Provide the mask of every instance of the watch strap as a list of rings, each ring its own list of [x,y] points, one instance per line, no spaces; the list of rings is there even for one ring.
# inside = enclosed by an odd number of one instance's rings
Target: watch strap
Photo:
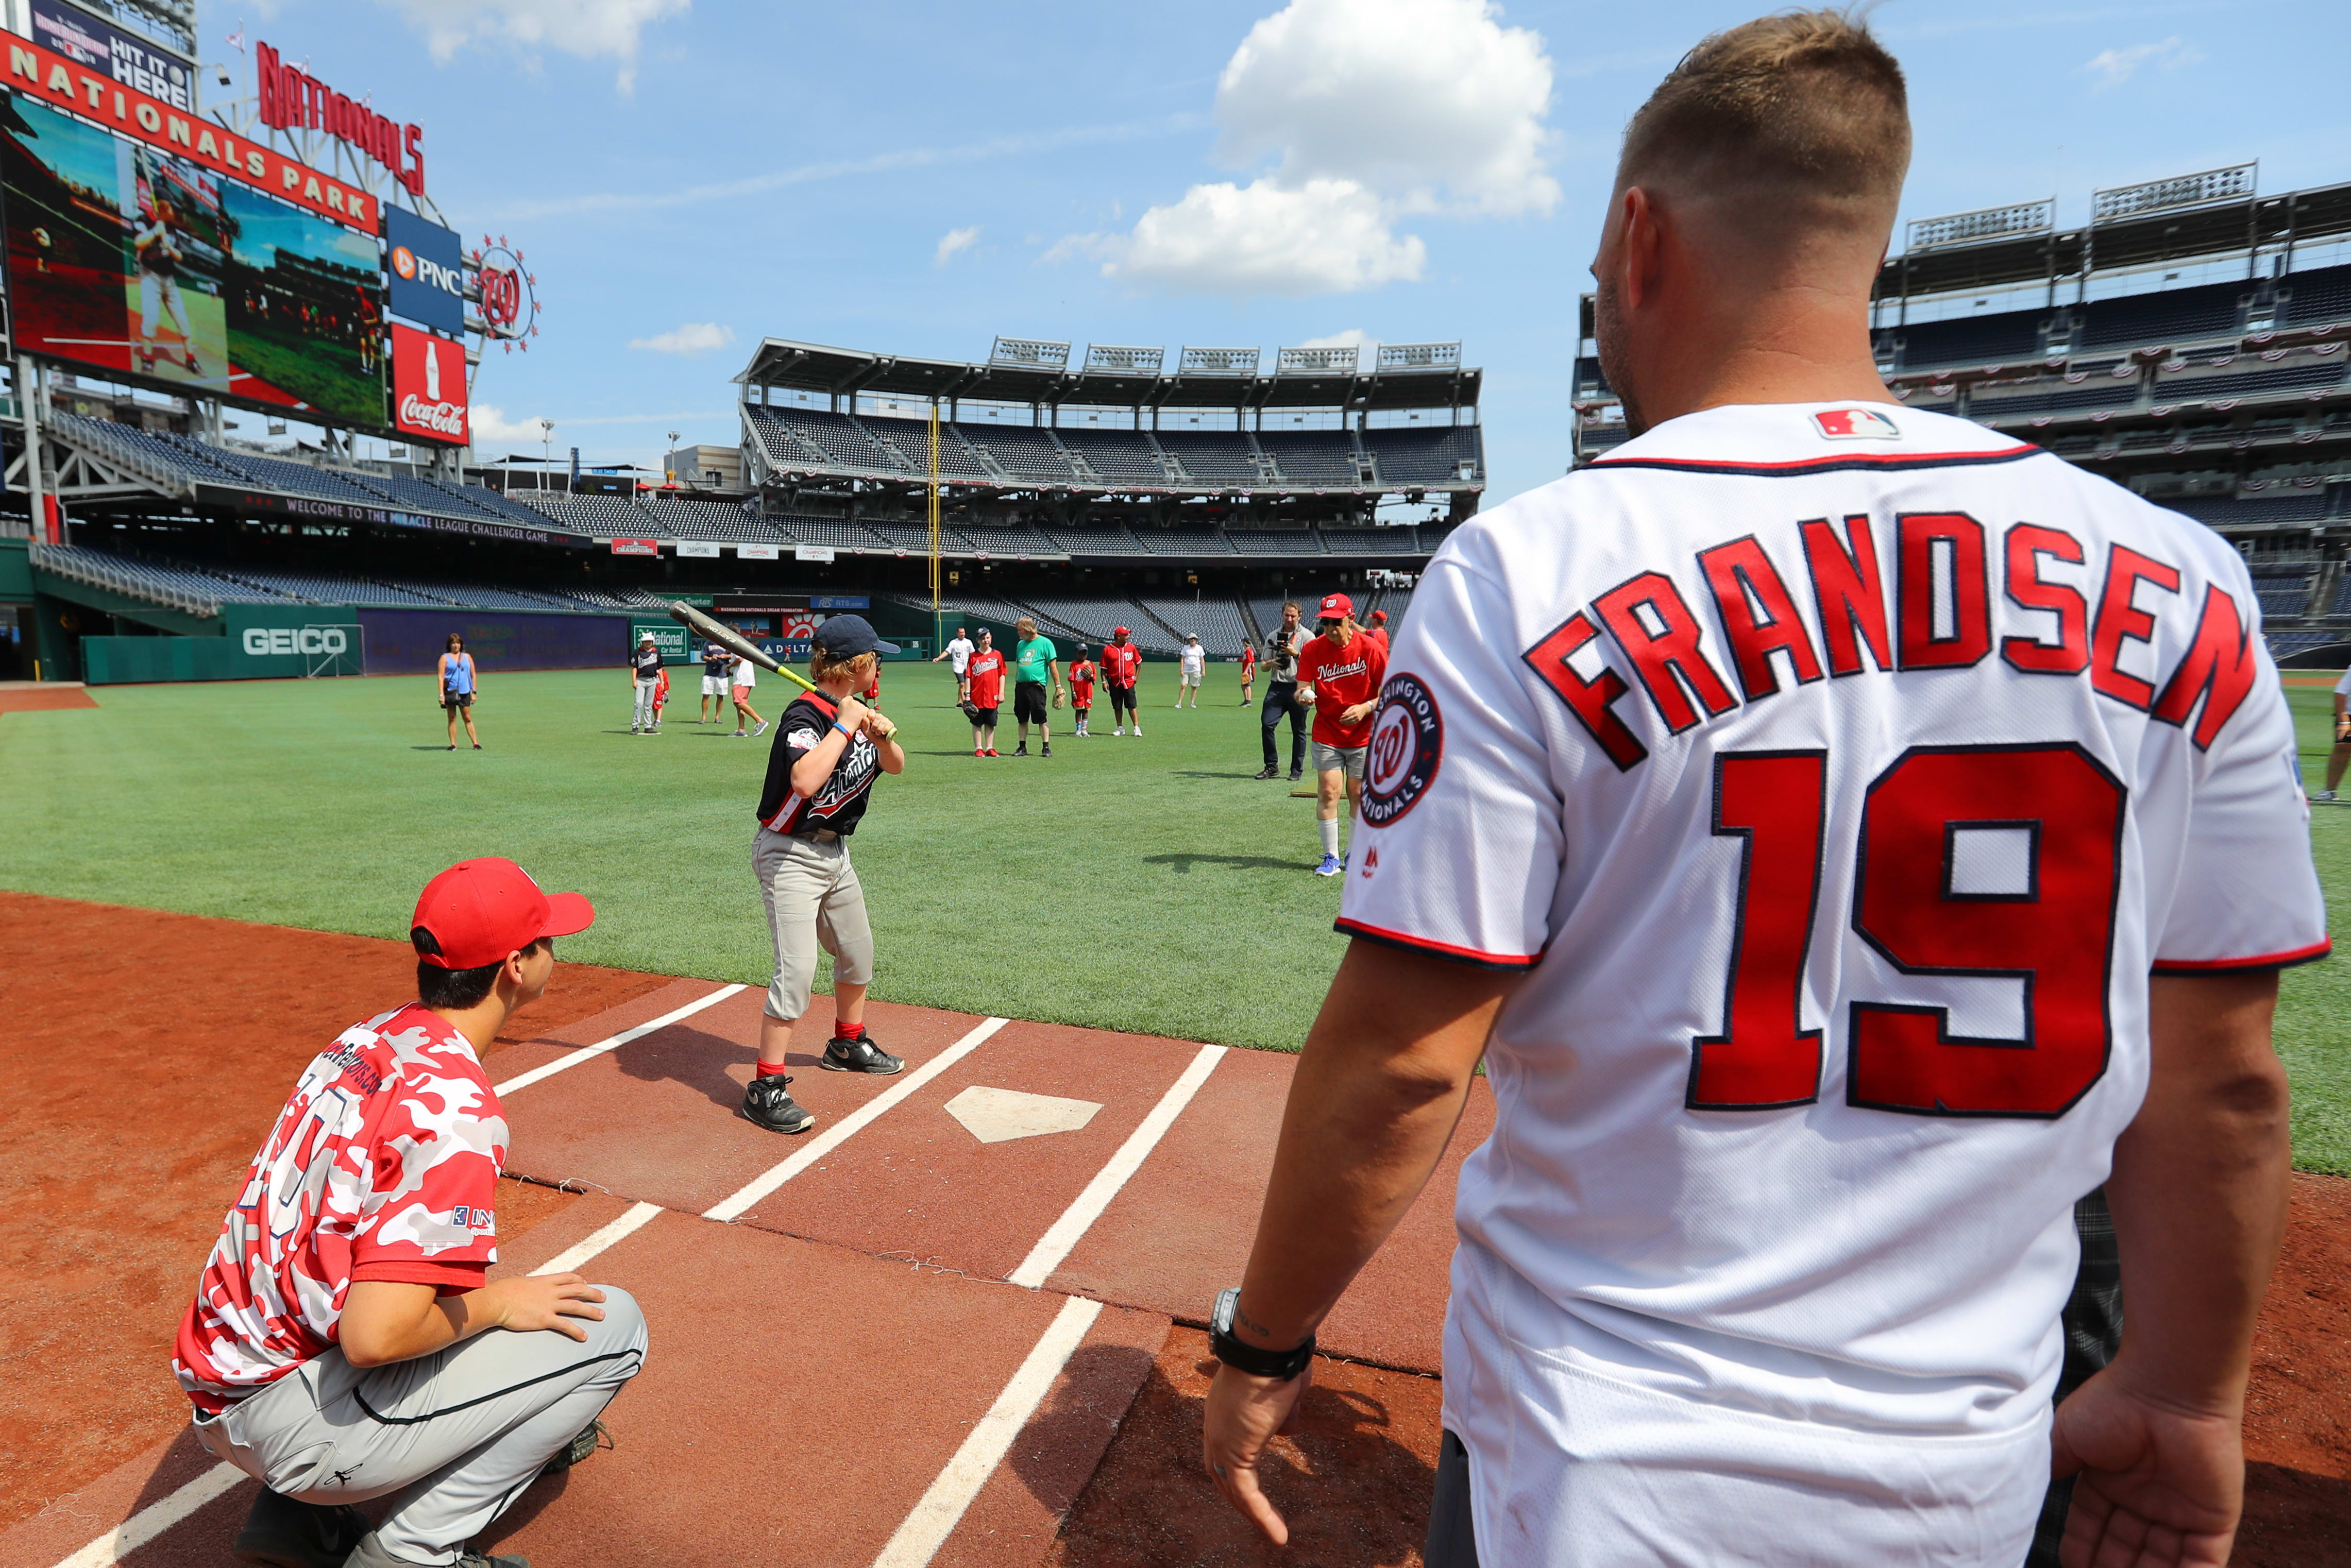
[[[1233,1333],[1233,1322],[1238,1311],[1238,1287],[1226,1289],[1217,1297],[1210,1325],[1211,1351],[1220,1363],[1250,1375],[1285,1381],[1295,1378],[1308,1367],[1314,1354],[1315,1340],[1311,1334],[1302,1343],[1288,1351],[1269,1350],[1242,1342]]]

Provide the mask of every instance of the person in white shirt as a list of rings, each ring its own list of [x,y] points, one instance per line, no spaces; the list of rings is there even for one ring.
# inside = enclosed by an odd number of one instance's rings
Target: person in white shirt
[[[1911,141],[1901,70],[1858,21],[1820,10],[1766,17],[1701,42],[1631,120],[1594,265],[1598,353],[1633,438],[1587,465],[1467,523],[1432,558],[1384,672],[1338,928],[1353,938],[1302,1051],[1247,1272],[1217,1305],[1203,1456],[1221,1491],[1278,1542],[1288,1531],[1259,1482],[1259,1457],[1299,1406],[1316,1325],[1428,1181],[1483,1062],[1496,1124],[1460,1171],[1428,1566],[2018,1568],[2053,1476],[2073,1479],[2064,1565],[2224,1565],[2242,1504],[2241,1422],[2254,1321],[2281,1241],[2289,1168],[2287,1085],[2270,1040],[2278,968],[2329,951],[2287,711],[2244,562],[2211,531],[2013,438],[1895,400],[1871,355],[1870,304]],[[2104,1184],[2127,1302],[2118,1353],[2052,1410],[2077,1256],[2074,1204]]]
[[[757,685],[757,665],[740,655],[731,655],[731,699],[738,717],[738,728],[732,734],[735,738],[747,736],[744,726],[747,720],[752,727],[747,733],[751,738],[763,734],[768,724],[756,710],[751,702],[751,695]]]
[[[1207,656],[1196,634],[1187,634],[1185,643],[1179,651],[1179,693],[1176,706],[1180,709],[1187,706],[1185,700],[1187,694],[1190,697],[1189,706],[1197,709],[1199,689],[1204,681]]]
[[[2326,765],[2325,789],[2311,798],[2315,800],[2333,803],[2337,801],[2337,789],[2347,765],[2351,763],[2351,671],[2347,671],[2333,687],[2334,745]]]
[[[968,663],[976,649],[976,644],[967,638],[965,627],[957,626],[955,637],[947,642],[940,653],[930,662],[948,661],[956,681],[958,704],[967,702],[969,697]]]

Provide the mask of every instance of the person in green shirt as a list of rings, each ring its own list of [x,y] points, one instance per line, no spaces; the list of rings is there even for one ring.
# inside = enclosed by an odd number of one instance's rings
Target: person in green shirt
[[[1028,732],[1032,719],[1039,728],[1042,757],[1050,758],[1049,713],[1046,694],[1049,680],[1052,688],[1051,706],[1060,707],[1064,698],[1056,645],[1040,633],[1034,618],[1022,616],[1016,623],[1014,711],[1020,737],[1014,756],[1026,757]]]

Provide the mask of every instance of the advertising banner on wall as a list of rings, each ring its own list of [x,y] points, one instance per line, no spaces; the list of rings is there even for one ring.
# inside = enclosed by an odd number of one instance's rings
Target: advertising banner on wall
[[[389,283],[388,306],[392,313],[455,338],[465,331],[462,245],[457,234],[400,206],[385,208]]]
[[[16,349],[250,405],[314,411],[338,423],[380,429],[385,424],[381,345],[381,251],[373,237],[272,198],[191,160],[108,132],[20,94],[0,99],[0,176]]]
[[[465,354],[463,344],[396,323],[392,326],[393,427],[402,434],[419,441],[461,445],[469,442]]]
[[[632,618],[628,626],[626,648],[615,655],[615,663],[627,663],[628,651],[634,649],[645,634],[652,634],[665,665],[674,668],[695,662],[699,652],[685,627],[672,620],[640,620]],[[674,684],[683,676],[673,675]]]
[[[106,73],[110,79],[188,113],[194,111],[193,68],[187,60],[141,37],[60,0],[30,0],[29,18],[32,37],[37,43],[77,64]]]

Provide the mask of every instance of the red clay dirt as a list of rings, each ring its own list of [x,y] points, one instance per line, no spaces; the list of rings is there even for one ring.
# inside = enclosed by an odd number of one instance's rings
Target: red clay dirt
[[[0,715],[16,712],[94,709],[99,706],[82,686],[42,683],[29,685],[0,684]]]
[[[175,1433],[189,1408],[167,1371],[171,1343],[199,1270],[256,1148],[304,1063],[345,1027],[413,994],[413,952],[400,943],[0,893],[0,1067],[10,1087],[0,1106],[0,1529]],[[666,977],[567,964],[549,996],[515,1020],[519,1036],[591,1015],[667,982]],[[513,1182],[503,1193],[502,1233],[510,1237],[569,1199]],[[223,965],[233,959],[236,995],[218,994]]]

